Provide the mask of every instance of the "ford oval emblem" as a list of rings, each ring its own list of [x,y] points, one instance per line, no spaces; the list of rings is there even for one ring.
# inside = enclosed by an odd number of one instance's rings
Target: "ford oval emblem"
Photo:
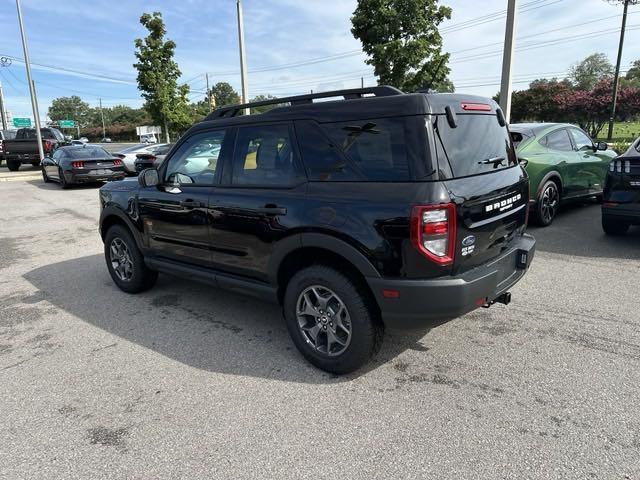
[[[466,247],[470,246],[474,244],[476,239],[474,235],[472,235],[465,237],[462,241],[462,245]]]

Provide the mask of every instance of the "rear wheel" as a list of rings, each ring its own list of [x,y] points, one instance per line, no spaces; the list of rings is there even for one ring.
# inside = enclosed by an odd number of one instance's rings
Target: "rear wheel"
[[[7,168],[11,171],[18,171],[20,167],[20,162],[8,161],[7,162]]]
[[[47,174],[44,165],[42,168],[42,172],[43,180],[45,183],[50,183],[51,181]]]
[[[65,178],[63,170],[60,168],[58,169],[59,181],[60,185],[62,188],[63,189],[68,189],[70,185]]]
[[[295,345],[305,358],[316,367],[332,373],[341,374],[352,372],[367,363],[380,346],[383,334],[383,328],[372,301],[363,288],[346,276],[330,267],[319,265],[315,265],[297,272],[288,283],[285,295],[283,308],[288,330]]]
[[[560,195],[558,186],[554,181],[550,180],[545,182],[537,200],[536,211],[536,220],[539,225],[545,227],[551,224],[556,216],[560,201]]]
[[[603,216],[602,219],[602,227],[605,233],[608,235],[616,236],[623,235],[629,230],[630,226],[629,224],[611,219]]]
[[[122,290],[128,293],[138,293],[146,290],[152,287],[155,283],[157,279],[158,273],[148,268],[144,262],[144,258],[130,232],[125,227],[118,225],[114,225],[108,230],[105,237],[104,250],[105,258],[109,272],[114,282]]]

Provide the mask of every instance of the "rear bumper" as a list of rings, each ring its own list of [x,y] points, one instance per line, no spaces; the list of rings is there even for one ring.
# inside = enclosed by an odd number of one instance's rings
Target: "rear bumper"
[[[602,216],[613,221],[618,221],[623,223],[636,224],[640,224],[640,203],[622,204],[612,205],[608,205],[605,203],[602,207]]]
[[[535,239],[530,235],[524,234],[512,243],[511,247],[491,262],[466,272],[459,276],[425,280],[399,280],[379,278],[366,278],[379,305],[385,325],[389,328],[409,329],[426,327],[435,323],[456,318],[498,298],[514,285],[523,277],[530,265],[535,253]],[[385,298],[382,290],[393,290],[399,293],[398,298]],[[521,267],[516,264],[525,259]]]
[[[93,173],[90,171],[65,171],[64,173],[67,183],[90,183],[122,179],[126,177],[126,173],[123,167],[119,167],[119,170],[112,170],[111,172],[100,174]]]

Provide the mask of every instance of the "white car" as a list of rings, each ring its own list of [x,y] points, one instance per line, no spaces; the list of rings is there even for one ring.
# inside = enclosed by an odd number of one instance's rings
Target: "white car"
[[[78,140],[84,144],[87,144],[89,141],[87,137],[82,137]]]
[[[152,144],[156,144],[157,142],[157,138],[156,140],[155,134],[142,134],[144,135],[140,135],[140,142],[143,143]]]
[[[137,173],[135,167],[136,155],[139,154],[154,153],[156,149],[163,147],[168,144],[137,144],[122,150],[113,155],[121,159],[122,159],[125,169],[129,173],[133,174]]]

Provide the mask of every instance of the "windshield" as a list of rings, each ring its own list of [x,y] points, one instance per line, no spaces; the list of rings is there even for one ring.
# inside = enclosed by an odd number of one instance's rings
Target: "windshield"
[[[74,159],[109,158],[112,156],[103,149],[99,147],[81,147],[79,148],[72,148],[66,149],[66,153],[69,158]]]
[[[436,149],[439,173],[442,178],[456,178],[492,172],[518,164],[506,126],[502,127],[495,115],[473,114],[457,114],[457,128],[452,128],[444,115],[436,115],[434,121],[434,127],[436,139]]]

